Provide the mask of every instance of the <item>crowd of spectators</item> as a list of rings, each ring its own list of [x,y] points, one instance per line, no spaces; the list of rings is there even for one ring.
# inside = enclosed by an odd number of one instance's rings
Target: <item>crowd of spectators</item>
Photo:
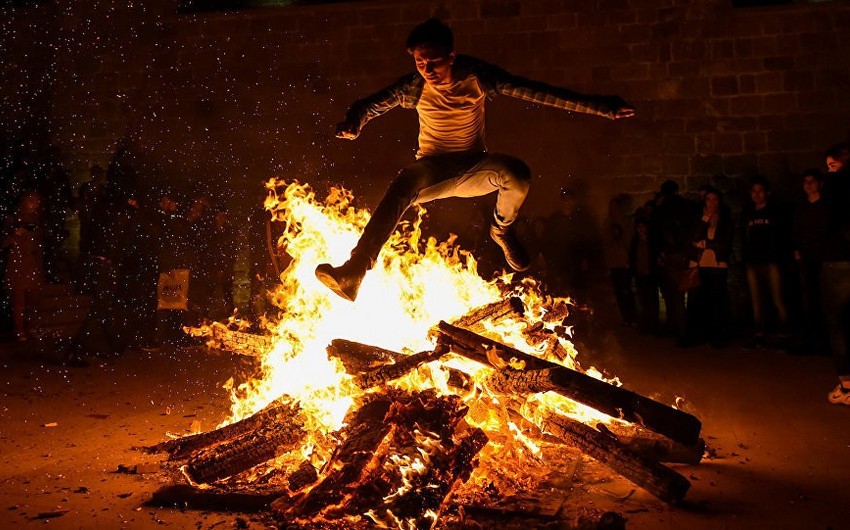
[[[674,181],[665,181],[653,198],[629,214],[625,213],[623,196],[614,197],[598,230],[576,213],[574,193],[567,191],[562,194],[563,209],[549,218],[534,222],[539,228],[538,273],[557,292],[597,306],[600,301],[586,290],[587,279],[583,276],[597,255],[608,275],[621,324],[650,334],[673,337],[680,348],[708,342],[713,347],[724,347],[737,337],[744,349],[770,347],[796,354],[834,354],[841,383],[830,395],[831,402],[850,404],[850,361],[847,356],[850,330],[850,152],[847,144],[837,144],[825,153],[826,172],[813,167],[800,176],[796,201],[774,201],[768,180],[760,176],[749,179],[743,194],[745,198],[734,211],[724,200],[724,193],[711,185],[701,186],[696,197],[683,197]],[[730,274],[738,273],[746,288],[747,312],[734,320],[730,294]]]
[[[251,281],[249,299],[242,315],[254,322],[263,308],[266,280],[273,277],[266,239],[268,214],[258,206],[235,226],[232,213],[223,200],[216,201],[206,192],[188,192],[165,185],[151,185],[150,175],[144,174],[128,144],[120,144],[106,168],[96,164],[90,168],[90,178],[74,190],[54,148],[41,151],[21,149],[6,157],[0,194],[0,218],[2,225],[0,268],[3,272],[2,317],[3,330],[22,343],[32,338],[27,321],[34,298],[46,284],[59,283],[71,285],[77,294],[90,297],[92,307],[70,347],[76,358],[119,354],[131,347],[154,349],[166,344],[184,344],[190,340],[181,328],[196,325],[207,319],[224,320],[234,313],[237,255],[243,253]],[[79,236],[77,249],[68,249],[69,219],[79,220]],[[173,293],[171,303],[163,303],[163,283],[167,287],[185,287],[185,293]]]
[[[580,310],[600,304],[593,284],[600,271],[606,272],[621,324],[635,327],[644,333],[672,337],[682,347],[706,342],[720,348],[739,337],[744,348],[773,347],[795,353],[836,354],[842,383],[829,399],[850,404],[850,362],[846,358],[847,347],[850,252],[850,168],[847,144],[838,144],[825,153],[826,172],[813,168],[800,175],[798,201],[774,201],[768,180],[760,176],[747,181],[745,204],[730,209],[721,190],[707,184],[693,197],[682,196],[675,181],[665,181],[653,198],[629,213],[628,195],[613,196],[603,221],[597,224],[572,189],[562,190],[559,209],[548,217],[527,221],[519,229],[536,256],[532,273],[543,281],[551,294],[574,297]],[[245,231],[238,235],[227,208],[202,192],[185,194],[166,186],[138,187],[141,180],[131,151],[119,145],[107,168],[92,166],[89,179],[73,193],[55,148],[14,155],[6,168],[0,193],[3,224],[4,313],[17,340],[27,341],[26,315],[31,294],[47,283],[72,282],[80,293],[91,295],[92,307],[74,346],[83,353],[116,354],[130,347],[151,348],[188,341],[181,328],[228,317],[234,310],[234,273],[238,251],[248,250],[253,299],[259,299],[266,286],[259,279],[276,276],[274,255],[263,236],[269,235],[268,214],[259,207],[239,224]],[[732,319],[729,277],[737,273],[748,288],[749,319]],[[71,265],[59,251],[68,235],[66,216],[75,212],[79,220],[79,259]]]

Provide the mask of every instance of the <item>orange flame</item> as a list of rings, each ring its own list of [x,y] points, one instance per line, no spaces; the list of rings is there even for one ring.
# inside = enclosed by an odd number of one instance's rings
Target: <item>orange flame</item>
[[[267,184],[266,208],[285,229],[277,244],[293,258],[271,297],[280,312],[276,320],[265,324],[274,338],[273,346],[261,359],[262,371],[260,376],[231,389],[232,406],[230,422],[251,415],[284,394],[300,402],[301,409],[310,422],[306,430],[314,434],[301,449],[301,455],[321,467],[332,451],[326,435],[342,427],[343,417],[361,391],[337,360],[327,358],[326,347],[333,339],[342,338],[407,353],[435,348],[427,332],[440,320],[451,321],[473,308],[503,299],[512,274],[488,282],[478,275],[474,258],[454,245],[454,237],[441,243],[432,238],[422,241],[419,228],[424,210],[419,208],[417,221],[395,232],[384,248],[377,263],[364,280],[355,304],[337,297],[315,279],[314,267],[322,262],[344,263],[368,220],[368,211],[354,207],[351,192],[335,187],[324,202],[319,202],[310,186],[271,179]],[[505,318],[495,323],[485,322],[485,334],[525,352],[577,369],[575,349],[569,341],[554,333],[549,340],[533,346],[523,335],[528,321],[541,322],[550,330],[562,325],[563,316],[552,316],[552,301],[539,293],[536,281],[528,279],[512,287],[527,309],[529,320]],[[436,363],[429,363],[391,384],[406,389],[436,388],[438,392],[459,394],[460,390],[448,387],[449,367],[468,373],[478,383],[493,370],[453,354]],[[540,451],[533,442],[496,407],[479,418],[472,409],[467,421],[486,430],[508,434],[531,455]],[[540,413],[555,410],[589,421],[612,421],[607,416],[553,393],[529,397]],[[475,384],[464,398],[469,405],[477,401],[498,403],[496,396],[487,396],[482,384]],[[417,458],[394,464],[405,467],[405,473],[416,473],[424,461]],[[561,357],[552,354],[556,349],[567,354]],[[602,379],[601,372],[588,373]]]

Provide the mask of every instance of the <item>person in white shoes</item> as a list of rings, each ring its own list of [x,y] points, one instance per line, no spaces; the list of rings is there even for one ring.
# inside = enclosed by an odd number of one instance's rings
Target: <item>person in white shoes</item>
[[[836,404],[850,405],[850,147],[846,142],[834,146],[828,150],[825,155],[828,172],[823,191],[829,210],[829,240],[822,271],[824,313],[826,317],[830,345],[836,364],[839,382],[828,397],[830,402]]]

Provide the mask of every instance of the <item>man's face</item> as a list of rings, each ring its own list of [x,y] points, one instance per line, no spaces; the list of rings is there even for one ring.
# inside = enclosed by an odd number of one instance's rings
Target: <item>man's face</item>
[[[828,167],[828,172],[832,173],[837,172],[844,166],[844,162],[838,159],[828,156],[826,159],[827,169]]]
[[[452,80],[451,75],[452,65],[456,56],[455,52],[450,52],[449,54],[426,47],[418,47],[412,53],[417,70],[427,83],[434,86],[448,83]]]
[[[812,176],[808,175],[803,178],[803,191],[808,195],[812,195],[821,191],[821,182]]]
[[[763,205],[766,201],[767,193],[764,187],[760,184],[756,184],[751,187],[750,193],[752,201],[757,205]]]
[[[706,193],[705,195],[704,202],[706,210],[710,213],[715,213],[719,210],[720,200],[716,194],[712,193]]]

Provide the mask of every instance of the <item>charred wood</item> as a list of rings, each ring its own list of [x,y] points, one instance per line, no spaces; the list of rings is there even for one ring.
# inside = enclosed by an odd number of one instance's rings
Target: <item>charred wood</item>
[[[451,323],[459,327],[470,329],[479,324],[484,320],[497,320],[506,316],[511,315],[522,316],[525,311],[522,301],[517,297],[513,296],[474,309]]]
[[[279,497],[280,492],[266,493],[251,493],[200,489],[191,485],[180,484],[166,486],[154,492],[150,500],[145,503],[146,506],[161,507],[173,507],[181,509],[208,510],[247,513],[257,513],[265,510],[275,498]]]
[[[625,478],[667,503],[676,503],[682,501],[691,484],[685,477],[661,463],[641,457],[625,448],[618,440],[583,423],[561,415],[549,414],[537,424],[543,431],[563,439],[589,456],[606,465]]]
[[[569,530],[626,530],[626,521],[620,513],[609,511],[603,511],[584,506],[569,511],[569,520],[565,520],[564,514],[560,517],[548,516],[532,511],[506,509],[480,504],[452,504],[451,510],[457,512],[440,518],[440,528],[444,530],[481,530],[504,527],[508,527],[517,529],[522,528]],[[507,526],[506,522],[511,520],[512,524]]]
[[[664,437],[618,434],[613,433],[603,424],[598,424],[597,429],[604,433],[615,437],[629,450],[645,458],[659,462],[695,465],[700,463],[706,449],[705,439],[699,438],[695,444],[686,445]]]
[[[308,461],[304,461],[296,470],[287,476],[288,489],[292,492],[296,492],[317,481],[319,477],[318,472],[312,464]]]
[[[320,482],[304,496],[295,503],[283,498],[273,503],[275,510],[288,518],[303,516],[311,517],[320,512],[330,505],[336,505],[343,500],[351,484],[356,483],[366,470],[378,447],[391,429],[391,425],[383,421],[393,402],[392,393],[370,396],[361,406],[348,414],[345,421],[346,426],[338,435],[344,441],[334,452],[324,469],[324,476]]]
[[[356,517],[371,510],[374,518],[379,519],[390,510],[396,517],[407,520],[428,521],[428,528],[433,522],[426,513],[438,510],[448,492],[458,479],[467,476],[471,469],[470,461],[487,440],[484,434],[469,434],[469,441],[455,443],[454,434],[467,409],[458,396],[438,397],[433,390],[414,394],[395,392],[390,403],[382,396],[361,407],[355,415],[362,423],[355,427],[325,467],[329,472],[301,501],[288,507],[279,505],[288,520],[300,521],[320,518],[331,520]],[[412,461],[420,458],[422,449],[427,449],[430,454],[425,472],[413,474],[408,493],[399,494],[403,479],[400,461],[410,456]],[[377,418],[382,410],[386,414]],[[376,410],[365,411],[370,406]],[[357,425],[355,420],[348,425]]]
[[[241,420],[214,430],[169,440],[144,449],[149,452],[170,452],[169,460],[174,460],[184,458],[197,451],[205,448],[240,436],[258,429],[273,422],[284,423],[291,421],[298,413],[298,407],[286,402],[278,400],[272,402],[262,410]]]
[[[458,481],[465,481],[471,473],[473,459],[488,440],[484,432],[477,429],[467,431],[456,441],[455,432],[467,409],[457,396],[439,397],[429,390],[394,402],[386,418],[392,425],[391,431],[376,453],[376,462],[340,506],[331,507],[325,514],[333,518],[345,515],[356,515],[370,511],[371,517],[381,524],[391,524],[395,518],[406,522],[407,527],[430,528],[446,497]],[[417,470],[404,473],[402,467],[415,465]]]
[[[214,323],[209,326],[194,329],[191,333],[195,336],[209,339],[206,344],[217,349],[251,357],[262,357],[272,349],[274,342],[274,337],[233,330],[220,323]]]
[[[195,483],[208,483],[237,474],[266,461],[277,457],[297,447],[307,434],[300,419],[296,417],[284,422],[271,421],[255,430],[244,433],[235,438],[197,452],[189,460],[184,469],[186,476]]]
[[[504,376],[509,380],[504,384],[514,384],[510,379],[515,377],[519,390],[526,383],[553,387],[534,391],[534,386],[528,388],[528,392],[551,390],[614,417],[638,424],[686,445],[692,445],[698,442],[701,423],[696,417],[625,389],[609,384],[568,368],[525,353],[478,334],[441,322],[438,326],[438,337],[444,342],[451,345],[454,352],[500,370],[513,362],[523,364],[525,370],[540,371],[540,375],[530,376],[514,373]]]
[[[343,339],[333,339],[326,349],[328,355],[341,361],[347,373],[353,375],[368,371],[380,366],[399,361],[407,355],[375,346],[364,344]]]
[[[355,382],[360,388],[365,389],[385,384],[388,382],[401,377],[414,370],[421,365],[438,359],[449,353],[449,348],[439,344],[435,350],[422,352],[408,356],[404,356],[395,363],[382,366],[369,371],[362,373],[355,377]]]
[[[480,429],[475,428],[462,434],[458,442],[444,453],[434,454],[427,472],[415,477],[412,487],[405,493],[395,497],[381,507],[400,519],[410,522],[417,528],[428,529],[434,526],[448,498],[458,483],[468,480],[474,467],[475,458],[488,441],[487,435]]]
[[[628,450],[645,459],[665,463],[678,463],[695,465],[700,462],[705,451],[705,442],[701,437],[696,445],[687,446],[664,437],[616,434],[610,431],[605,425],[600,423],[595,427],[602,433],[614,438]],[[514,409],[509,407],[507,410],[510,418],[531,438],[542,442],[561,445],[566,444],[566,440],[544,432]]]
[[[433,352],[435,359],[426,360],[428,356],[424,353],[415,360],[405,360],[420,354],[408,355],[374,346],[341,339],[334,339],[327,348],[328,355],[341,361],[348,374],[357,376],[356,383],[363,388],[380,384],[381,380],[371,386],[366,378],[373,377],[384,378],[389,377],[384,383],[405,374],[400,372],[398,376],[392,377],[392,373],[401,370],[410,362],[416,365],[424,364],[442,356],[437,354],[437,350],[441,348],[445,349],[444,353],[448,353],[448,347],[438,344]],[[443,366],[442,369],[447,370],[449,374],[449,386],[468,390],[471,384],[471,377],[457,369]],[[366,386],[361,385],[358,380],[362,380]],[[373,372],[371,377],[366,372]]]

